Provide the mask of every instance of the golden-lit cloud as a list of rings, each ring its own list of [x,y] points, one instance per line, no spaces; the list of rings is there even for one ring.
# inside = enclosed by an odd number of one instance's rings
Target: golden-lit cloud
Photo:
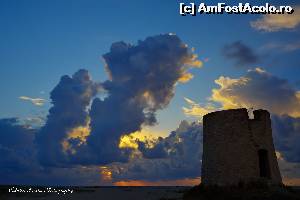
[[[75,154],[76,153],[76,149],[70,144],[69,140],[72,139],[76,139],[78,140],[78,144],[79,146],[86,143],[86,140],[87,138],[90,134],[90,119],[88,119],[86,124],[85,126],[81,126],[74,128],[68,132],[67,137],[67,138],[63,140],[61,144],[62,144],[63,150],[65,153],[70,152],[71,154]]]
[[[138,141],[150,141],[155,139],[157,135],[161,134],[159,133],[154,133],[150,128],[144,127],[142,130],[134,132],[130,134],[121,136],[119,144],[119,148],[127,148],[138,149]]]
[[[26,96],[21,96],[18,98],[25,101],[29,101],[30,102],[34,105],[39,106],[43,106],[46,101],[45,99],[39,98],[33,98]]]
[[[223,94],[231,90],[230,87],[236,85],[243,85],[247,84],[248,79],[244,77],[242,77],[238,79],[233,79],[228,77],[220,76],[219,79],[215,80],[215,83],[221,87],[217,89],[212,89],[212,94],[210,98],[209,99],[209,103],[202,105],[198,103],[197,103],[190,99],[185,97],[184,100],[185,100],[189,107],[183,107],[182,109],[184,114],[188,116],[196,117],[197,118],[202,119],[203,116],[211,112],[213,112],[217,110],[226,109],[230,109],[242,107],[248,107],[244,104],[241,104],[238,100],[239,96],[233,96],[233,95],[229,97]],[[220,103],[222,107],[217,107],[212,103]]]
[[[153,181],[135,180],[121,181],[115,182],[114,185],[117,186],[192,186],[199,185],[201,181],[201,178],[199,177],[195,178],[190,178],[173,180],[169,180]]]
[[[202,142],[201,140],[202,136],[202,124],[196,122],[190,123],[186,121],[182,121],[177,129],[173,131],[166,137],[151,138],[144,141],[139,141],[145,139],[141,136],[144,134],[148,135],[154,132],[147,133],[143,128],[141,132],[133,133],[133,137],[141,138],[137,143],[133,138],[129,137],[122,138],[120,146],[123,148],[131,147],[138,148],[133,151],[138,153],[129,159],[129,162],[124,163],[112,163],[107,166],[112,174],[113,181],[117,185],[178,185],[192,185],[189,180],[200,176],[201,168]],[[170,180],[170,182],[162,182],[159,180]],[[175,181],[173,180],[181,180],[181,182]],[[199,180],[197,182],[198,185]]]
[[[196,118],[201,118],[206,114],[212,112],[216,110],[216,107],[214,105],[210,104],[209,104],[202,106],[199,104],[190,99],[185,97],[184,99],[188,105],[190,107],[183,107],[182,109],[185,115],[189,116],[198,117]]]
[[[135,136],[138,136],[134,133],[133,132],[132,134],[121,136],[119,144],[119,148],[130,148],[137,149],[138,147],[138,143],[137,145],[136,139],[139,138]]]
[[[212,101],[216,102],[221,103],[222,107],[222,109],[231,109],[241,107],[246,107],[245,103],[240,101],[239,96],[231,95],[225,95],[228,94],[226,93],[231,91],[231,88],[229,87],[235,86],[239,86],[246,85],[249,80],[248,78],[242,77],[238,79],[232,79],[228,77],[221,76],[219,79],[215,80],[215,83],[220,86],[220,88],[212,90],[212,95],[210,99]]]
[[[192,55],[189,59],[185,60],[186,65],[191,66],[189,67],[201,68],[203,66],[203,62],[198,59],[198,55],[196,54],[192,54]],[[192,52],[193,51],[196,49],[192,48]]]
[[[196,54],[192,54],[191,57],[192,58],[186,59],[185,63],[186,63],[187,68],[201,68],[203,66],[203,62],[202,61],[198,59],[198,55]],[[190,73],[186,71],[182,75],[178,80],[179,83],[186,83],[188,82],[194,77],[193,74]],[[192,48],[192,52],[193,51],[196,49]]]
[[[300,92],[295,90],[287,81],[271,74],[260,68],[256,68],[256,69],[248,71],[246,75],[238,78],[233,78],[221,76],[214,82],[220,87],[212,89],[212,94],[209,98],[209,102],[206,106],[202,106],[190,100],[185,99],[189,104],[191,108],[185,108],[184,111],[185,115],[200,117],[209,112],[221,109],[231,109],[244,107],[250,109],[266,109],[274,114],[281,115],[285,114],[294,117],[300,117]],[[211,102],[217,104],[221,105],[218,107],[211,106]]]
[[[280,115],[285,114],[295,117],[300,117],[300,100],[299,91],[297,91],[285,80],[277,77],[267,72],[260,68],[257,68],[253,70],[249,70],[247,74],[237,79],[232,79],[228,77],[221,77],[214,82],[220,86],[220,88],[212,90],[212,95],[210,100],[221,104],[223,109],[240,108],[240,107],[260,109],[261,108],[269,110],[272,113]]]
[[[185,83],[189,81],[193,78],[193,75],[190,73],[184,73],[186,74],[182,74],[184,75],[180,77],[178,81],[181,83]]]
[[[295,8],[294,6],[294,13],[292,14],[269,14],[265,15],[257,20],[250,23],[253,28],[264,31],[271,32],[279,31],[283,29],[292,29],[297,27],[300,23],[300,6],[296,6]]]

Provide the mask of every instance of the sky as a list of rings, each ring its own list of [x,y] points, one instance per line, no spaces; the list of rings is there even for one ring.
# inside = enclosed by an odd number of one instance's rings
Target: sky
[[[272,113],[274,142],[282,175],[288,181],[300,183],[300,151],[295,142],[300,142],[300,69],[299,65],[300,41],[300,6],[295,0],[285,1],[284,5],[292,5],[296,11],[291,15],[230,15],[226,14],[212,15],[183,16],[179,15],[179,1],[98,1],[94,0],[36,1],[0,0],[0,89],[1,93],[0,116],[0,155],[4,175],[0,183],[53,184],[117,185],[144,184],[194,184],[199,181],[202,150],[202,127],[201,120],[203,115],[216,110],[242,107],[267,109]],[[254,5],[261,5],[267,2],[278,6],[278,1],[250,1]],[[213,0],[207,4],[219,3]]]

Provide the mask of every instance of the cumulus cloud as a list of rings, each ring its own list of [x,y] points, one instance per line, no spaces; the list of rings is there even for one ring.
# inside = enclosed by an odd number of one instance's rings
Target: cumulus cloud
[[[8,119],[0,119],[0,164],[1,168],[0,173],[1,178],[0,180],[0,184],[7,184],[11,183],[14,184],[19,183],[26,182],[27,174],[38,167],[38,163],[35,156],[36,154],[35,147],[33,142],[36,131],[25,126],[19,124],[18,119],[14,118]]]
[[[39,98],[33,98],[26,96],[21,96],[18,98],[25,101],[29,101],[30,102],[34,105],[39,106],[43,106],[46,101],[45,99]]]
[[[31,167],[31,162],[34,155],[34,147],[33,142],[35,131],[24,126],[18,124],[18,120],[15,118],[8,119],[0,119],[0,159],[1,171],[2,173],[6,171],[15,170],[23,170]]]
[[[277,150],[282,154],[282,156],[286,161],[291,162],[295,162],[300,163],[300,146],[299,148],[300,140],[300,119],[298,116],[297,118],[286,115],[280,115],[282,116],[274,115],[272,116],[273,130],[274,142]]]
[[[268,109],[272,114],[282,115],[286,114],[295,117],[300,117],[300,92],[295,89],[287,80],[280,78],[269,73],[260,68],[248,71],[245,75],[238,78],[233,78],[221,76],[214,82],[220,87],[212,89],[212,94],[207,105],[201,105],[191,101],[185,101],[189,104],[190,108],[184,108],[183,110],[186,115],[191,116],[201,117],[209,112],[222,109],[229,109],[245,107],[249,109],[251,108],[256,109]],[[221,106],[216,106],[217,103]]]
[[[229,44],[225,45],[222,50],[222,53],[224,57],[232,60],[235,62],[235,66],[238,67],[250,67],[248,66],[257,63],[260,59],[258,55],[249,47],[246,45],[241,41],[236,41],[236,42]]]
[[[9,119],[0,119],[0,164],[1,168],[0,173],[1,178],[0,180],[0,184],[29,184],[35,182],[39,178],[37,174],[41,170],[37,159],[36,158],[36,149],[34,143],[34,138],[37,130],[32,129],[20,124],[18,119],[14,118]]]
[[[101,84],[107,94],[107,98],[102,99],[96,98],[93,101],[90,113],[91,123],[91,133],[87,139],[87,147],[89,154],[93,156],[92,161],[99,164],[106,164],[115,161],[127,161],[131,151],[119,148],[120,137],[140,130],[142,126],[150,126],[156,124],[156,111],[165,108],[169,103],[174,95],[175,86],[179,82],[186,82],[193,77],[187,70],[192,67],[200,67],[201,63],[193,52],[174,34],[165,34],[149,37],[135,45],[128,44],[124,42],[119,42],[112,44],[110,51],[103,55],[106,65],[106,69],[110,79]]]
[[[90,104],[91,100],[96,94],[99,88],[99,86],[92,81],[87,71],[85,70],[80,70],[71,77],[67,76],[63,76],[57,86],[52,90],[50,98],[51,98],[53,106],[51,107],[45,124],[37,134],[36,139],[36,143],[38,147],[40,160],[43,164],[54,165],[66,162],[66,157],[64,151],[62,142],[68,138],[68,134],[75,128],[80,126],[84,126],[88,123],[89,117],[87,109]]]
[[[220,88],[212,90],[212,94],[211,99],[212,101],[220,103],[224,109],[244,107],[249,108],[261,108],[269,110],[271,113],[280,115],[287,114],[295,117],[300,116],[300,93],[293,86],[289,84],[287,80],[280,78],[269,73],[257,67],[256,69],[248,71],[246,75],[236,79],[220,76],[215,82]]]
[[[135,158],[127,163],[115,163],[108,166],[112,174],[113,181],[139,180],[150,181],[173,180],[200,177],[201,169],[202,143],[202,123],[189,123],[186,121],[182,121],[178,128],[175,131],[171,132],[169,136],[165,138],[159,138],[155,141],[152,141],[150,145],[147,141],[139,142],[139,145],[144,144],[139,150],[142,154],[142,157]]]
[[[300,6],[296,6],[295,8],[294,6],[294,13],[292,14],[281,14],[283,15],[275,14],[268,14],[263,16],[263,17],[251,22],[250,23],[251,27],[257,30],[269,32],[274,32],[286,29],[293,29],[297,27],[300,23]]]
[[[86,70],[80,70],[71,77],[63,76],[58,84],[51,93],[52,107],[49,111],[45,124],[38,132],[35,141],[38,147],[38,155],[42,164],[48,166],[83,165],[101,165],[113,162],[127,162],[135,149],[131,147],[120,148],[120,141],[122,137],[141,130],[141,126],[150,126],[156,124],[156,111],[165,108],[169,103],[174,95],[176,83],[185,83],[194,76],[187,71],[194,67],[201,67],[201,63],[191,49],[174,34],[166,34],[149,37],[135,45],[119,42],[112,44],[110,51],[103,55],[106,70],[110,79],[98,84],[93,82]],[[105,98],[94,98],[100,89]],[[139,148],[143,148],[141,143]]]
[[[199,162],[199,158],[189,156],[189,152],[197,152],[198,144],[193,145],[195,138],[200,138],[199,133],[195,130],[196,126],[183,123],[177,131],[173,133],[167,138],[160,138],[151,142],[151,147],[149,140],[141,140],[135,141],[137,146],[120,146],[120,139],[133,133],[140,131],[142,127],[150,126],[156,124],[156,112],[166,107],[173,98],[176,84],[187,82],[194,77],[188,70],[202,65],[193,51],[174,34],[166,34],[146,38],[135,45],[119,42],[113,44],[109,52],[103,55],[106,70],[109,76],[109,80],[99,83],[94,83],[86,70],[80,70],[72,76],[62,76],[59,82],[51,92],[50,97],[52,105],[46,119],[34,118],[29,118],[23,121],[23,125],[17,123],[15,119],[0,120],[1,142],[0,140],[1,166],[1,176],[4,183],[19,184],[93,184],[97,183],[101,184],[110,183],[111,175],[107,168],[98,166],[118,161],[122,162],[134,159],[140,159],[136,162],[145,162],[150,166],[157,165],[162,176],[165,166],[171,169],[169,176],[185,177],[198,174],[199,169],[187,162]],[[20,99],[29,101],[37,105],[41,105],[46,101],[39,98],[31,98],[23,95]],[[104,98],[95,98],[100,91]],[[43,127],[27,125],[33,123],[39,124]],[[178,159],[184,159],[185,163],[181,163]],[[179,176],[178,172],[185,172]],[[160,158],[162,162],[157,162]],[[128,172],[132,169],[128,167]]]
[[[0,119],[0,164],[1,168],[0,173],[0,184],[9,184],[30,185],[34,184],[39,185],[68,185],[66,186],[75,185],[105,185],[106,181],[100,175],[101,169],[97,166],[84,166],[52,167],[41,165],[37,156],[37,149],[34,142],[34,139],[38,130],[29,127],[21,124],[20,120],[15,118],[8,119]]]
[[[281,173],[281,175],[283,179],[283,183],[287,185],[298,186],[300,182],[300,163],[290,162],[286,160],[280,152],[276,151],[276,154],[278,163]]]
[[[220,106],[211,107],[212,110],[226,109],[239,108],[243,107],[257,109],[266,109],[270,111],[272,115],[272,122],[275,148],[281,153],[283,158],[288,162],[300,162],[299,154],[300,155],[299,147],[300,137],[300,99],[299,92],[286,80],[273,75],[257,67],[256,69],[248,71],[244,76],[237,78],[224,77],[222,76],[215,81],[219,88],[212,89],[212,94],[209,100],[214,103],[220,104]],[[185,112],[185,114],[195,116],[201,117],[209,111],[205,109],[205,105],[202,106],[193,102],[188,102],[194,112]]]

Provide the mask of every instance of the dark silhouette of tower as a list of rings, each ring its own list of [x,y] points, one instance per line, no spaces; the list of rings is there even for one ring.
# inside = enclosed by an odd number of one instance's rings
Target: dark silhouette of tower
[[[202,170],[202,183],[205,185],[236,185],[241,182],[245,183],[258,180],[264,180],[272,184],[281,184],[282,181],[276,157],[272,136],[272,132],[270,116],[269,112],[265,110],[257,110],[253,111],[254,119],[249,119],[247,109],[244,108],[240,109],[234,109],[214,112],[208,114],[203,117],[203,147]]]

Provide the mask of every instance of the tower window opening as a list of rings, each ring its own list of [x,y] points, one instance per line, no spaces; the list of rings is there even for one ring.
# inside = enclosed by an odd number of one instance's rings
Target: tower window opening
[[[258,149],[259,165],[260,177],[269,178],[271,178],[270,169],[270,167],[268,155],[268,151],[264,149],[260,149],[259,151]]]

